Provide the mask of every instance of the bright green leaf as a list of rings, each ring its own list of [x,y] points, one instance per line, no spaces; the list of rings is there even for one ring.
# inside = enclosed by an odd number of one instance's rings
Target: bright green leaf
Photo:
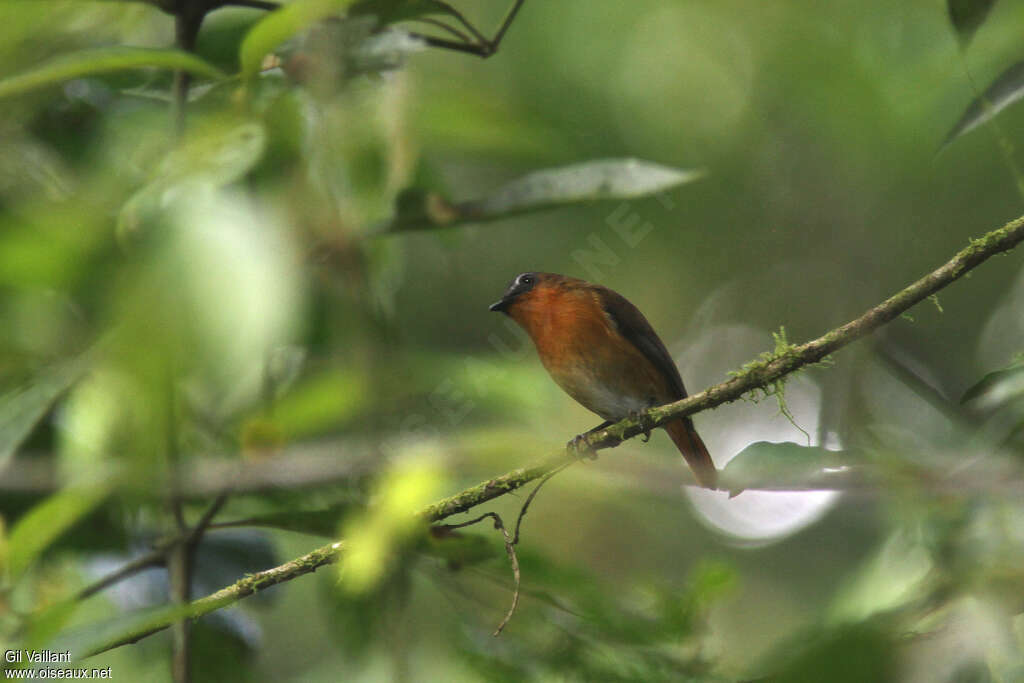
[[[921,597],[925,580],[934,566],[927,550],[919,540],[902,532],[896,532],[882,545],[874,556],[866,561],[857,573],[838,592],[830,611],[829,618],[836,624],[861,622],[876,614],[895,609]]]
[[[11,579],[15,582],[34,560],[41,554],[63,533],[102,502],[109,492],[106,487],[78,487],[66,489],[51,496],[31,509],[13,527],[9,536],[7,558]]]
[[[967,390],[961,399],[962,404],[984,396],[987,403],[1002,403],[1009,399],[1024,393],[1024,362],[1015,362],[1006,368],[986,374],[982,379]]]
[[[998,76],[984,92],[970,103],[961,117],[951,130],[943,143],[944,147],[960,136],[990,120],[1001,111],[1024,97],[1024,60],[1010,66]]]
[[[79,51],[57,57],[29,71],[0,81],[0,98],[16,95],[38,88],[77,78],[118,71],[151,67],[167,69],[181,69],[196,75],[211,78],[222,78],[225,74],[209,63],[194,55],[174,49],[156,49],[129,47],[107,47]]]
[[[215,126],[191,135],[185,143],[172,149],[156,170],[153,179],[134,194],[125,202],[118,220],[117,235],[123,241],[128,239],[150,215],[160,215],[165,211],[170,199],[180,195],[196,194],[200,186],[220,187],[239,180],[260,161],[265,148],[266,135],[262,125],[255,123],[242,123],[233,127]]]
[[[339,562],[339,573],[343,590],[352,595],[367,594],[385,582],[396,568],[400,549],[421,533],[422,521],[414,514],[438,495],[442,480],[441,473],[428,449],[423,455],[408,457],[400,461],[382,477],[372,498],[377,503],[363,513],[350,516],[344,523],[342,537],[346,538],[346,551]]]
[[[30,434],[38,422],[51,408],[57,399],[67,391],[84,370],[85,364],[81,359],[52,367],[42,372],[31,380],[26,386],[10,391],[0,396],[0,467],[15,453],[17,449]]]
[[[369,390],[361,374],[339,368],[328,370],[300,382],[275,402],[272,417],[274,425],[281,431],[283,437],[288,440],[320,433],[357,415],[366,406],[363,399]]]
[[[261,70],[263,59],[282,43],[290,39],[313,24],[333,14],[342,12],[354,0],[296,0],[267,15],[250,30],[241,44],[239,58],[243,78],[251,78]]]
[[[748,487],[785,489],[799,481],[803,487],[812,487],[818,484],[825,488],[836,479],[849,476],[849,469],[843,465],[841,453],[818,447],[808,447],[790,442],[777,443],[757,442],[748,446],[731,460],[721,473],[720,486],[736,495]]]
[[[54,602],[34,611],[25,632],[23,644],[30,649],[43,649],[57,633],[64,629],[73,618],[81,602],[70,595],[68,598]]]

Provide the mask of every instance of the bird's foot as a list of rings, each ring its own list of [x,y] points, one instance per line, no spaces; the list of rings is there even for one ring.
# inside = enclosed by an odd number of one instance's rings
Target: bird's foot
[[[598,456],[596,451],[589,445],[586,434],[580,434],[567,442],[567,449],[574,453],[580,461],[589,460],[596,460]]]
[[[645,444],[649,441],[652,427],[651,420],[647,414],[639,411],[632,410],[626,415],[631,419],[638,421],[642,429],[642,440]]]

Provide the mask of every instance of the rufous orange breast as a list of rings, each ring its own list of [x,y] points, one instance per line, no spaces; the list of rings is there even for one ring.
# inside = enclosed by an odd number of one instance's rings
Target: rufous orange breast
[[[609,289],[555,273],[531,273],[520,274],[508,287],[502,299],[491,306],[491,310],[504,312],[524,328],[533,341],[543,364],[556,383],[581,404],[608,421],[616,421],[658,405],[685,398],[686,392],[675,364],[664,345],[640,311],[621,295]],[[714,489],[718,473],[690,418],[681,418],[663,425],[692,468],[699,483]]]

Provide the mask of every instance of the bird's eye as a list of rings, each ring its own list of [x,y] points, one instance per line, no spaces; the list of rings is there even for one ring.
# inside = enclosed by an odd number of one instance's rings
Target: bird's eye
[[[529,285],[533,284],[534,280],[532,276],[527,275],[520,278],[520,284],[525,285]]]

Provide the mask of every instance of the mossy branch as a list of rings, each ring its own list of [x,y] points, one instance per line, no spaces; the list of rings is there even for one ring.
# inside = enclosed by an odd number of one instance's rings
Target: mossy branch
[[[586,447],[595,450],[608,449],[677,418],[690,415],[738,400],[751,391],[767,389],[794,371],[822,361],[830,354],[876,330],[963,276],[994,255],[1008,252],[1024,240],[1024,216],[972,242],[941,266],[853,320],[811,341],[800,345],[778,344],[776,349],[747,364],[728,380],[681,400],[652,409],[636,418],[627,419],[581,437]],[[568,449],[528,467],[516,469],[429,505],[417,514],[427,522],[435,522],[463,512],[513,491],[574,461],[579,455]],[[189,605],[187,615],[196,618],[236,602],[260,590],[290,580],[336,561],[344,544],[338,542],[317,549],[278,567],[251,575]],[[87,654],[94,654],[136,641],[168,627],[173,619],[153,623],[99,647]]]

